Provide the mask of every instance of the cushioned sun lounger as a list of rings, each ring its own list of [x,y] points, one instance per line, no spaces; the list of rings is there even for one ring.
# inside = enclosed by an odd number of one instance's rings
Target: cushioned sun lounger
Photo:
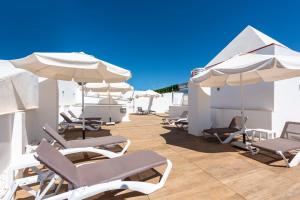
[[[182,118],[180,119],[179,119],[176,121],[174,123],[177,128],[181,128],[185,130],[189,129],[188,128],[188,123],[189,125],[188,118]]]
[[[234,137],[239,134],[242,134],[242,130],[241,132],[242,126],[242,117],[240,116],[235,116],[231,121],[228,127],[220,128],[212,128],[203,130],[202,132],[204,136],[208,135],[212,135],[214,136],[223,144],[231,142]],[[244,122],[246,122],[247,121],[247,117],[245,117]],[[223,140],[220,138],[225,137],[226,137],[225,139]],[[226,134],[229,134],[229,136],[226,136]]]
[[[77,117],[71,110],[68,110],[68,112],[72,118],[82,120],[82,118],[81,117]],[[96,120],[100,121],[101,119],[101,117],[86,117],[85,120]]]
[[[258,142],[253,142],[249,148],[251,152],[253,155],[258,153],[260,149],[274,153],[282,157],[288,167],[293,167],[299,164],[300,160],[300,155],[298,151],[295,156],[289,161],[284,154],[292,151],[296,151],[300,150],[300,123],[298,122],[286,122],[281,135],[279,138],[272,139],[260,141]]]
[[[92,152],[103,155],[110,158],[117,157],[124,154],[127,150],[130,144],[130,140],[126,139],[125,137],[119,136],[107,136],[95,138],[91,138],[82,140],[73,140],[67,141],[53,129],[47,124],[45,124],[43,128],[43,129],[48,136],[49,136],[62,147],[68,151],[75,153],[78,152]],[[121,152],[116,153],[105,149],[102,148],[111,145],[122,144],[122,143],[126,143],[126,144]]]
[[[66,130],[70,128],[73,128],[77,126],[82,126],[83,122],[81,119],[79,119],[73,120],[68,117],[64,112],[59,113],[64,120],[64,121],[59,124],[60,128],[60,133],[62,133]],[[100,129],[102,124],[102,121],[98,120],[85,119],[85,125],[86,129],[92,131],[96,131]]]
[[[129,147],[131,142],[127,139],[121,136],[108,136],[96,138],[92,138],[83,140],[77,140],[67,141],[48,125],[46,124],[43,128],[44,132],[59,144],[63,149],[59,151],[62,155],[67,155],[75,153],[79,153],[90,152],[102,155],[109,158],[113,158],[121,156],[126,152]],[[40,165],[40,162],[34,158],[34,153],[26,154],[21,156],[18,160],[11,163],[10,168],[13,172],[20,170],[22,171],[23,169],[30,168],[38,174],[37,176],[33,176],[17,180],[14,181],[9,192],[7,196],[12,197],[18,187],[21,187],[27,190],[28,189],[27,185],[31,184],[36,183],[43,179],[44,180],[48,178],[48,172],[41,171],[36,167]],[[105,148],[111,145],[121,144],[126,143],[122,151],[117,153],[110,151]]]
[[[137,113],[142,115],[146,114],[150,114],[148,112],[142,109],[142,107],[137,107]]]
[[[188,111],[183,111],[180,115],[179,117],[169,118],[164,118],[162,119],[164,124],[167,124],[171,125],[175,124],[175,122],[181,119],[183,119],[187,118],[188,114]]]
[[[46,199],[84,199],[106,191],[109,191],[119,189],[127,189],[147,194],[151,193],[163,187],[170,172],[172,167],[172,162],[152,151],[140,151],[119,157],[76,166],[46,141],[42,141],[36,152],[36,158],[54,173],[49,176],[50,180],[48,184],[43,190],[34,194],[37,199],[42,199],[54,185],[56,181],[59,181],[59,185],[54,192],[53,196]],[[157,184],[137,181],[124,180],[125,179],[138,174],[163,165],[167,165],[166,169],[160,180]],[[56,193],[60,190],[58,188],[61,184],[63,180],[67,181],[69,185],[69,191],[59,194]]]

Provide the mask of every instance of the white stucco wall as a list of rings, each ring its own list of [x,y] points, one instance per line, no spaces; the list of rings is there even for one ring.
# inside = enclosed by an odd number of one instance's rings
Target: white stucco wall
[[[14,113],[10,114],[0,115],[0,125],[1,129],[0,138],[0,161],[0,174],[8,165],[10,161],[11,155],[11,149],[12,137],[13,125]]]
[[[59,95],[59,105],[62,106],[67,106],[72,105],[76,103],[76,93],[78,88],[78,84],[72,81],[58,81]]]
[[[248,118],[246,122],[246,127],[249,128],[253,128],[272,129],[272,113],[271,111],[261,110],[250,110],[246,109],[245,112],[245,116],[249,117]],[[212,127],[228,127],[230,123],[230,122],[234,116],[241,116],[241,110],[239,109],[218,109],[212,108],[211,111],[211,115]]]
[[[201,135],[202,130],[205,129],[210,128],[211,124],[211,105],[210,88],[202,88],[198,85],[190,83],[189,84],[189,91],[188,95],[189,107],[188,112],[189,112],[188,116],[189,124],[188,131],[189,133],[197,136]]]
[[[47,137],[46,134],[43,133],[42,126],[46,123],[55,129],[57,128],[58,120],[58,85],[56,80],[40,78],[39,81],[39,108],[35,110],[29,111],[26,114],[26,125],[28,136],[28,142],[31,143],[35,141],[40,141],[42,138]]]
[[[169,106],[169,117],[172,118],[176,118],[180,116],[184,111],[188,111],[189,110],[189,106],[187,105],[172,105],[174,106]]]
[[[253,85],[248,85],[244,86],[244,107],[247,109],[261,110],[265,110],[272,111],[274,108],[274,83],[261,83]],[[241,95],[240,86],[225,86],[219,89],[215,88],[211,88],[211,104],[212,108],[220,108],[237,109],[241,109]]]
[[[275,107],[272,118],[273,118],[272,123],[273,124],[272,128],[276,133],[278,137],[280,136],[284,125],[286,121],[293,121],[300,122],[300,78],[295,78],[291,79],[280,81],[275,82]]]
[[[183,93],[181,92],[174,92],[173,95],[173,99],[172,97],[172,93],[166,93],[161,95],[161,97],[153,98],[152,102],[151,109],[152,110],[156,111],[158,113],[162,113],[169,112],[169,106],[176,105],[181,105],[182,103],[183,97]],[[137,111],[137,107],[141,107],[145,110],[148,110],[149,106],[150,102],[151,104],[151,99],[148,97],[140,97],[134,99],[134,102],[132,101],[129,106],[130,113],[131,112],[135,112]],[[133,103],[134,105],[134,110],[133,107]],[[138,91],[135,92],[138,93]]]
[[[25,124],[25,116],[26,118],[25,112],[18,112],[9,114],[0,115],[0,125],[1,129],[0,140],[0,184],[0,199],[5,193],[9,188],[13,180],[13,174],[11,170],[9,170],[9,166],[11,162],[17,161],[20,156],[25,152],[25,147],[28,143],[27,138],[27,134]]]

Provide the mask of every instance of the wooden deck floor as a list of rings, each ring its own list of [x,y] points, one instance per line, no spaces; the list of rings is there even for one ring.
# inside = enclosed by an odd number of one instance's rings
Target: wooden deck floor
[[[206,140],[200,137],[195,137],[188,134],[184,131],[170,126],[163,126],[161,123],[161,118],[157,116],[141,116],[131,115],[131,122],[121,123],[110,127],[106,127],[100,132],[88,133],[88,136],[95,137],[102,135],[122,135],[128,137],[132,142],[129,152],[145,149],[153,150],[170,159],[173,163],[173,168],[164,188],[157,191],[149,195],[144,195],[139,193],[128,191],[123,191],[107,192],[94,197],[91,199],[155,199],[159,200],[178,199],[205,199],[203,200],[215,199],[219,200],[224,199],[252,199],[300,199],[300,167],[287,169],[282,161],[272,162],[277,159],[265,155],[251,156],[247,153],[227,145],[218,144],[216,140],[212,139]],[[17,199],[32,199],[24,191],[20,190],[17,193]],[[149,177],[154,172],[147,172],[131,178],[135,179],[141,179]],[[66,138],[80,137],[80,132],[66,133]],[[70,158],[76,162],[84,157],[81,155],[75,155]],[[154,181],[158,179],[157,176],[149,181]]]

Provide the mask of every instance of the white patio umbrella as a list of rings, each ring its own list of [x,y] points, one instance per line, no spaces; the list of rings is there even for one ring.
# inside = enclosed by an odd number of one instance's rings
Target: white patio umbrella
[[[205,70],[201,72],[197,75],[191,78],[191,81],[195,83],[200,83],[201,86],[206,87],[221,87],[227,84],[232,86],[236,85],[240,85],[241,91],[241,95],[242,99],[241,106],[242,121],[243,129],[242,128],[243,134],[245,130],[244,119],[244,108],[243,89],[243,85],[252,84],[258,83],[263,81],[268,82],[286,79],[300,76],[300,56],[296,54],[291,56],[279,55],[267,55],[252,53],[247,53],[232,57],[232,58],[220,63],[213,66],[208,66]],[[245,133],[242,141],[245,143]]]
[[[90,83],[86,84],[86,90],[94,92],[99,92],[104,93],[102,92],[107,92],[109,100],[109,116],[110,114],[109,120],[111,123],[111,112],[110,108],[111,100],[111,93],[117,94],[118,93],[124,93],[129,91],[133,91],[133,87],[127,83],[123,82],[119,82],[121,83]]]
[[[25,69],[39,76],[52,79],[61,80],[72,80],[79,83],[82,87],[82,99],[83,135],[83,140],[85,137],[85,130],[84,107],[84,87],[85,83],[90,82],[120,82],[125,81],[131,78],[131,73],[127,70],[119,67],[98,59],[93,56],[80,52],[76,52],[72,53],[34,53],[26,57],[10,61],[17,67]]]
[[[136,98],[143,97],[158,97],[162,96],[158,93],[152,90],[148,90],[140,92],[135,95]]]
[[[132,91],[133,89],[133,87],[129,84],[125,82],[122,82],[118,83],[87,83],[85,88],[86,88],[87,91],[98,92],[119,92],[124,93],[128,91]]]
[[[148,110],[149,112],[152,106],[153,100],[153,98],[157,98],[161,96],[160,94],[152,90],[145,90],[147,91],[138,92],[135,96],[135,98],[144,97],[149,97],[149,101]]]
[[[25,70],[16,68],[7,60],[0,60],[0,83],[1,81],[0,88],[0,115],[10,113],[16,112],[22,110],[28,110],[38,108],[38,78],[33,74]]]

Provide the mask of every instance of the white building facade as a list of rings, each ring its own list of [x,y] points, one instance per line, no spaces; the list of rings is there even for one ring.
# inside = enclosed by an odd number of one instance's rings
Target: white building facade
[[[286,121],[300,121],[300,92],[299,88],[300,82],[300,78],[294,78],[285,80],[244,86],[244,99],[245,113],[248,118],[246,125],[247,128],[259,128],[268,129],[276,132],[276,137],[280,136],[283,126]],[[195,98],[189,98],[190,111],[189,119],[198,118],[198,123],[194,120],[190,120],[189,134],[201,135],[201,130],[212,127],[227,127],[233,117],[241,114],[241,95],[239,86],[227,86],[220,88],[211,88],[210,104],[201,105],[201,97]],[[290,49],[273,39],[250,26],[248,26],[233,40],[212,60],[205,66],[207,67],[226,60],[240,53],[247,53],[252,51],[262,54],[299,55],[299,53]],[[207,106],[210,110],[209,118],[205,116],[199,116],[200,110],[195,108]],[[197,91],[190,89],[192,96]]]

